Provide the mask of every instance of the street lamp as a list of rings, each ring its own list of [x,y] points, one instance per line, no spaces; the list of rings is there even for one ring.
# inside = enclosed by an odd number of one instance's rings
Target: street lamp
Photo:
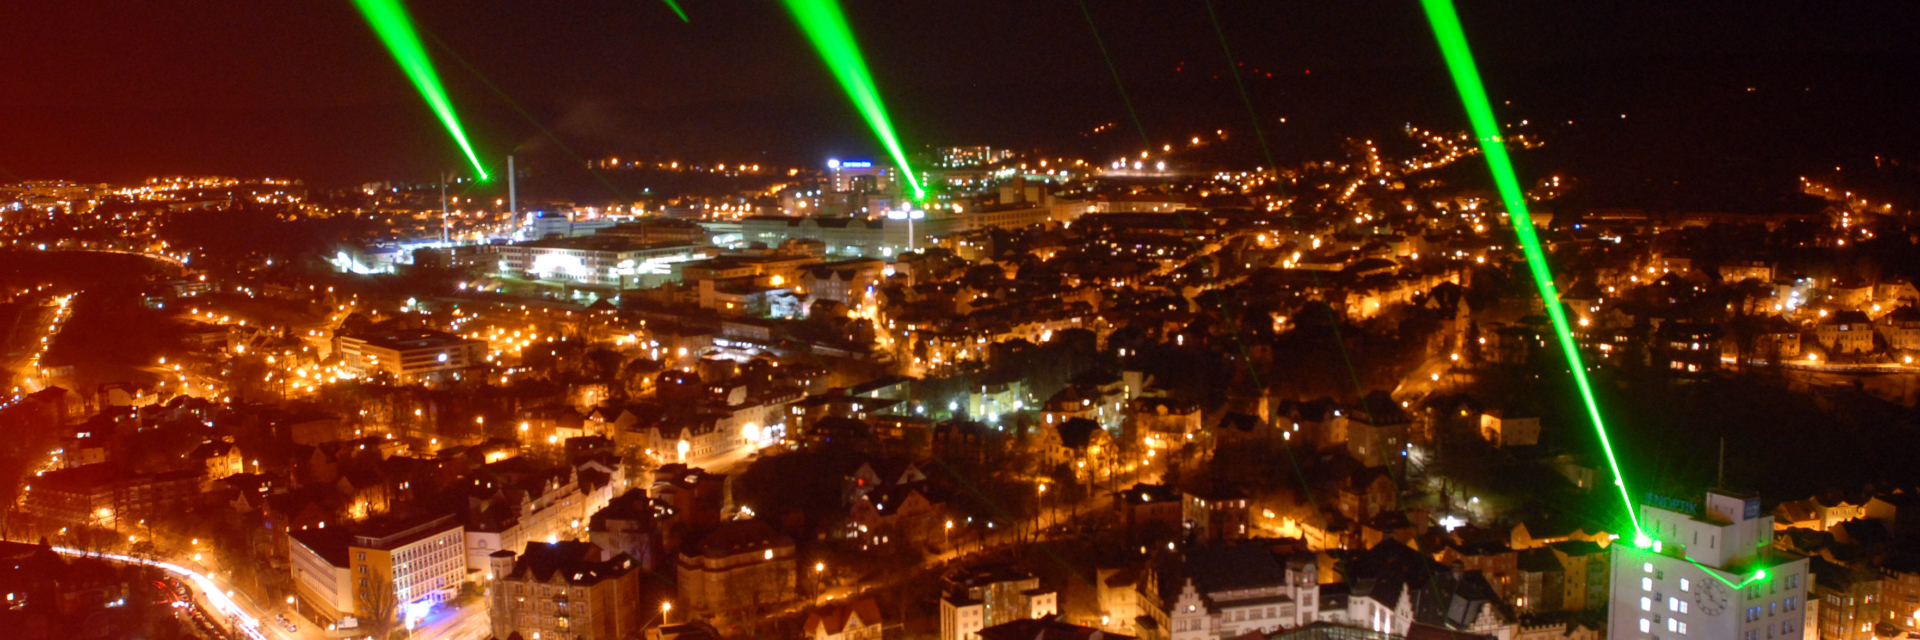
[[[1036,518],[1036,522],[1041,528],[1045,527],[1046,508],[1044,504],[1044,499],[1039,505],[1039,513]],[[1038,484],[1038,496],[1043,499],[1048,487],[1045,483]]]

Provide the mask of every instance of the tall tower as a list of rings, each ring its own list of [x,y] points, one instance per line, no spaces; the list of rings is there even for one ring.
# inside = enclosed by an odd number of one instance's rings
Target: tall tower
[[[1773,516],[1762,514],[1759,498],[1716,489],[1706,492],[1704,504],[1648,494],[1638,511],[1643,533],[1632,540],[1622,539],[1611,545],[1609,630],[1609,640],[1801,640],[1811,637],[1802,626],[1812,579],[1807,558],[1772,548]]]

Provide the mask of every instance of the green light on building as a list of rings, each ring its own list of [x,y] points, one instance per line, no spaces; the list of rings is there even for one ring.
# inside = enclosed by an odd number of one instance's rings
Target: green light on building
[[[1525,199],[1499,133],[1499,129],[1451,0],[1421,0],[1423,6],[1491,172],[1498,191],[1508,212],[1549,317],[1605,454],[1615,476],[1615,482],[1634,530],[1636,547],[1645,538],[1592,389],[1550,273],[1545,256],[1528,212]]]

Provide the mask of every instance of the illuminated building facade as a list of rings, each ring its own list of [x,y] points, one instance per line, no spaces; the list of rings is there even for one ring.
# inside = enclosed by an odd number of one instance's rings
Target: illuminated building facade
[[[830,159],[828,163],[828,179],[834,191],[845,192],[849,191],[878,192],[887,190],[894,183],[894,172],[891,167],[866,160],[842,160]]]
[[[1639,508],[1639,520],[1647,538],[1638,541],[1620,540],[1611,546],[1609,637],[1615,640],[1797,640],[1806,637],[1804,628],[1806,600],[1812,581],[1807,558],[1773,549],[1774,517],[1762,513],[1759,498],[1710,489],[1704,505],[1650,494]]]
[[[465,574],[466,562],[463,551],[463,528],[449,515],[429,520],[395,522],[354,537],[350,547],[350,568],[357,592],[378,588],[378,576],[389,576],[396,603],[405,608],[421,603],[442,604],[454,596]]]
[[[487,347],[485,341],[466,339],[444,332],[429,330],[403,330],[384,334],[338,337],[335,349],[342,357],[342,368],[356,376],[364,376],[385,371],[403,383],[440,378],[485,362]]]
[[[449,515],[426,519],[380,521],[357,533],[323,528],[305,529],[289,533],[296,604],[302,614],[322,624],[343,625],[349,617],[367,616],[369,609],[391,608],[412,621],[433,607],[453,598],[466,572],[462,527]]]
[[[621,235],[597,235],[573,238],[550,238],[493,247],[498,257],[496,266],[503,273],[535,279],[559,281],[581,285],[610,287],[643,286],[666,281],[673,273],[671,264],[694,259],[699,251],[694,244],[681,243],[641,244]]]
[[[963,167],[993,164],[1013,157],[1013,150],[982,145],[973,146],[957,146],[943,147],[938,150],[939,159],[936,165],[950,167]]]
[[[991,565],[948,578],[945,593],[940,600],[940,640],[968,640],[985,628],[1020,620],[1058,614],[1058,592],[1041,588],[1039,579],[1033,575],[1019,572],[1006,565]]]

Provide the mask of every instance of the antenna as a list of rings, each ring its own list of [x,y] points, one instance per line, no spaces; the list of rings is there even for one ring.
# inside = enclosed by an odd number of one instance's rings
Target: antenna
[[[1726,442],[1723,435],[1719,441],[1719,456],[1716,480],[1716,488],[1725,489],[1724,476],[1725,464]]]

